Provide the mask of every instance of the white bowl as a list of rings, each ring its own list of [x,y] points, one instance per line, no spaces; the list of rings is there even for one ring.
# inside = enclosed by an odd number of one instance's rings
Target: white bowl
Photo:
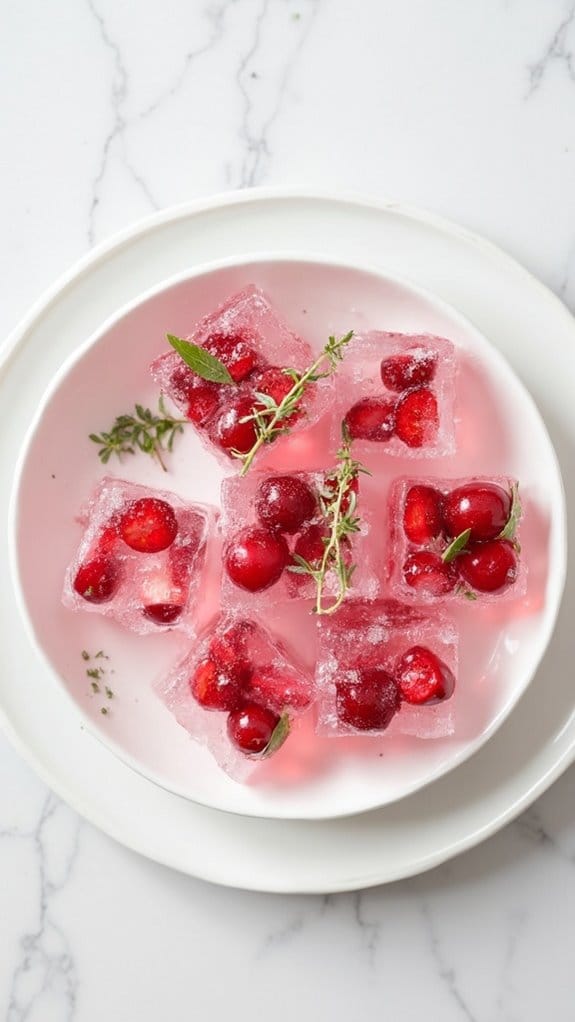
[[[366,267],[337,265],[318,260],[264,256],[207,266],[158,286],[112,318],[68,360],[52,382],[25,440],[16,476],[11,512],[12,564],[21,607],[33,639],[55,678],[73,699],[87,727],[127,763],[154,782],[198,803],[242,814],[265,817],[320,819],[355,813],[398,800],[452,769],[479,748],[504,720],[534,675],[551,635],[563,589],[566,562],[564,493],[554,450],[534,402],[501,355],[462,316],[430,294],[406,282]],[[205,750],[191,742],[154,695],[151,684],[186,647],[178,634],[137,637],[94,615],[72,614],[59,604],[63,573],[80,535],[73,516],[104,471],[87,434],[105,427],[137,400],[152,405],[157,398],[146,367],[162,347],[165,332],[185,334],[199,316],[249,281],[264,287],[289,323],[318,346],[331,332],[378,327],[401,331],[425,331],[449,336],[463,352],[459,392],[461,448],[455,457],[408,463],[414,475],[506,474],[520,478],[529,509],[523,531],[524,554],[530,570],[526,599],[494,612],[467,607],[460,611],[462,642],[456,734],[444,739],[358,742],[355,752],[337,741],[296,735],[305,762],[299,779],[268,771],[263,782],[241,787],[222,773]],[[217,503],[222,469],[204,450],[190,428],[177,446],[168,478],[144,456],[109,464],[112,474]],[[101,715],[102,701],[91,692],[80,650],[107,651],[115,697],[109,715]],[[389,478],[406,471],[405,461],[389,458]]]

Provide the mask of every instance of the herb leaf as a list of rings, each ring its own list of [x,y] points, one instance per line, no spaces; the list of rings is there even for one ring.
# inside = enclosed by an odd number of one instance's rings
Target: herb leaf
[[[183,427],[189,420],[173,418],[168,412],[161,397],[158,403],[158,414],[154,414],[151,410],[139,404],[135,404],[135,414],[125,414],[117,416],[110,431],[89,434],[89,439],[100,446],[98,454],[103,464],[107,464],[113,454],[121,458],[125,454],[135,454],[138,450],[151,456],[158,461],[164,471],[168,471],[161,455],[164,451],[172,451],[175,436],[183,431]]]
[[[284,712],[281,716],[272,734],[269,742],[262,754],[263,757],[267,757],[273,754],[283,745],[289,734],[290,730],[290,719],[288,714]]]
[[[522,509],[521,501],[519,497],[519,488],[518,483],[513,483],[510,488],[511,496],[511,505],[510,514],[507,522],[497,538],[502,539],[507,539],[513,541],[519,553],[520,549],[519,545],[515,540],[515,536],[518,524],[521,517]]]
[[[223,384],[236,384],[225,365],[205,349],[191,342],[175,336],[168,333],[167,338],[169,343],[188,367],[199,376],[208,381]]]
[[[455,559],[465,548],[469,540],[471,533],[471,528],[468,528],[458,535],[448,546],[442,554],[442,561],[445,563],[449,563]]]

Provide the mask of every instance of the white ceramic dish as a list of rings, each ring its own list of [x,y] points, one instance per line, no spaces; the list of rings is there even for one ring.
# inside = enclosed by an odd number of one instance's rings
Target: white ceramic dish
[[[0,590],[1,707],[3,728],[44,779],[80,812],[125,844],[176,868],[220,883],[271,891],[323,891],[357,888],[419,872],[482,840],[526,806],[572,761],[575,750],[575,698],[568,663],[572,663],[575,593],[570,572],[558,627],[537,676],[511,715],[487,745],[469,761],[424,790],[393,805],[359,817],[317,823],[252,820],[204,809],[149,784],[85,731],[76,710],[34,654],[9,590]],[[575,371],[575,326],[561,303],[514,262],[486,242],[425,214],[366,202],[300,195],[248,193],[165,212],[94,252],[42,301],[4,347],[0,388],[5,414],[4,441],[0,458],[0,491],[7,496],[21,439],[49,381],[63,361],[115,309],[164,278],[213,257],[262,252],[273,236],[278,254],[295,248],[330,259],[363,261],[409,277],[460,307],[504,352],[530,388],[544,414],[562,464],[568,494],[573,491],[572,451],[575,437],[571,382]],[[7,560],[5,502],[0,503],[2,559]],[[545,339],[546,359],[540,359],[541,338]]]
[[[442,302],[398,280],[358,268],[269,257],[198,270],[180,280],[164,283],[109,321],[62,366],[46,394],[24,444],[13,505],[17,575],[22,604],[39,648],[96,735],[135,769],[163,787],[212,808],[268,818],[322,819],[364,811],[400,799],[452,769],[479,748],[503,721],[531,679],[549,639],[562,593],[565,566],[564,511],[561,479],[549,437],[534,403],[502,358],[469,323]],[[82,533],[73,518],[101,477],[110,473],[175,491],[184,498],[217,503],[223,471],[190,428],[179,440],[167,474],[147,457],[128,457],[102,468],[88,434],[107,426],[119,412],[131,409],[135,401],[155,406],[158,395],[147,366],[165,346],[165,332],[185,335],[198,318],[251,281],[264,288],[286,319],[318,349],[330,334],[375,328],[446,335],[457,345],[460,367],[458,382],[458,454],[431,460],[388,458],[378,464],[389,481],[404,472],[450,476],[503,473],[520,479],[526,511],[521,552],[530,568],[527,597],[499,608],[464,605],[458,615],[461,632],[460,668],[454,705],[455,731],[448,737],[423,740],[395,734],[348,744],[311,736],[311,719],[250,784],[239,785],[222,772],[206,750],[191,741],[154,694],[153,683],[188,649],[191,640],[179,634],[137,637],[97,615],[76,614],[59,605],[63,573]],[[81,652],[102,650],[111,658],[105,665],[116,697],[102,716],[102,699],[93,693]],[[316,454],[304,433],[297,439],[298,467],[316,467]],[[293,641],[284,610],[277,620],[288,642]]]

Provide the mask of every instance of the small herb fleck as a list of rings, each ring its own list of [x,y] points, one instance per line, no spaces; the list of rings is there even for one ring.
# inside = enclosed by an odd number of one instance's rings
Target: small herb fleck
[[[99,650],[98,652],[94,654],[94,658],[96,659],[100,658],[109,659],[109,657],[103,650]]]
[[[111,700],[114,696],[114,692],[113,691],[110,687],[106,686],[105,691],[107,698]]]
[[[103,706],[105,707],[101,707],[100,711],[102,715],[108,715],[109,712],[107,707]]]
[[[91,685],[92,691],[95,695],[101,692],[98,682],[92,680]]]
[[[81,651],[82,660],[87,661],[90,659],[90,655],[88,651],[84,649],[84,650]]]
[[[299,12],[293,12],[291,17],[293,21],[297,22],[297,21],[301,20],[301,13]]]
[[[100,680],[102,676],[105,672],[100,668],[90,668],[86,670],[87,676],[96,680]]]
[[[52,479],[56,479],[56,475],[53,473],[52,472],[51,477]]]

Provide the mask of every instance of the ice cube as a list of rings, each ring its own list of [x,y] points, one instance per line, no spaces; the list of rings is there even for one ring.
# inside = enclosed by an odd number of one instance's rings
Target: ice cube
[[[316,595],[316,584],[310,575],[290,570],[295,565],[294,554],[304,558],[313,567],[319,566],[325,550],[324,540],[329,534],[329,524],[322,510],[322,501],[332,496],[334,483],[332,469],[312,472],[257,472],[244,478],[228,477],[222,482],[222,530],[224,542],[222,578],[222,606],[250,614],[255,609],[263,612],[272,605],[291,600],[313,600]],[[346,538],[346,555],[356,566],[352,579],[351,593],[357,596],[372,597],[377,594],[382,571],[374,562],[374,554],[382,544],[375,544],[371,536],[372,520],[367,508],[363,506],[360,494],[356,510],[361,520],[360,531]],[[324,589],[325,598],[329,601],[337,592],[337,579],[333,570],[328,570]]]
[[[310,708],[313,691],[313,679],[294,659],[283,644],[257,619],[227,614],[221,616],[204,631],[188,655],[173,667],[168,676],[156,683],[155,690],[179,723],[194,739],[207,747],[220,766],[234,779],[243,782],[273,753],[273,742],[289,728],[290,732],[299,717]],[[246,749],[242,750],[231,738],[229,730],[238,720]],[[252,723],[248,717],[253,711],[258,716]],[[272,747],[266,746],[273,732]]]
[[[456,628],[450,619],[438,612],[430,613],[388,599],[372,601],[348,600],[335,615],[318,619],[319,649],[316,671],[317,732],[330,738],[356,734],[376,736],[402,734],[425,738],[445,737],[455,731],[456,690],[458,641]]]
[[[305,370],[313,361],[314,356],[308,343],[291,331],[274,310],[268,297],[256,286],[250,286],[226,300],[224,304],[201,320],[190,333],[188,340],[205,348],[226,365],[236,383],[225,385],[205,381],[188,368],[176,352],[169,351],[155,359],[151,366],[153,379],[191,422],[211,451],[219,455],[227,466],[241,464],[232,454],[233,448],[245,454],[256,441],[255,422],[244,420],[252,414],[254,407],[265,407],[256,395],[262,393],[279,404],[293,386],[293,380],[283,369]],[[331,403],[333,388],[331,379],[322,379],[308,388],[297,413],[282,423],[290,425],[290,434],[315,423]],[[282,455],[289,457],[290,435],[284,435],[274,439],[274,448],[281,445]]]
[[[445,338],[424,334],[417,335],[373,331],[356,335],[349,345],[337,378],[335,414],[332,433],[332,443],[339,443],[341,421],[345,420],[354,442],[354,451],[360,455],[378,450],[388,455],[427,458],[453,454],[456,448],[453,411],[456,368],[455,350],[453,344]]]
[[[389,498],[389,539],[387,569],[391,591],[398,599],[416,602],[435,602],[447,600],[468,600],[483,604],[515,599],[525,595],[527,568],[520,554],[518,527],[521,517],[516,481],[502,476],[477,476],[456,479],[401,477],[392,485]],[[467,528],[472,532],[463,546]]]
[[[84,532],[76,553],[66,572],[63,595],[63,604],[72,609],[102,614],[118,621],[125,627],[141,634],[168,629],[177,629],[193,633],[193,620],[200,582],[204,571],[208,538],[214,532],[218,511],[209,505],[186,503],[174,494],[145,487],[114,478],[104,478],[83,510],[80,519]]]

